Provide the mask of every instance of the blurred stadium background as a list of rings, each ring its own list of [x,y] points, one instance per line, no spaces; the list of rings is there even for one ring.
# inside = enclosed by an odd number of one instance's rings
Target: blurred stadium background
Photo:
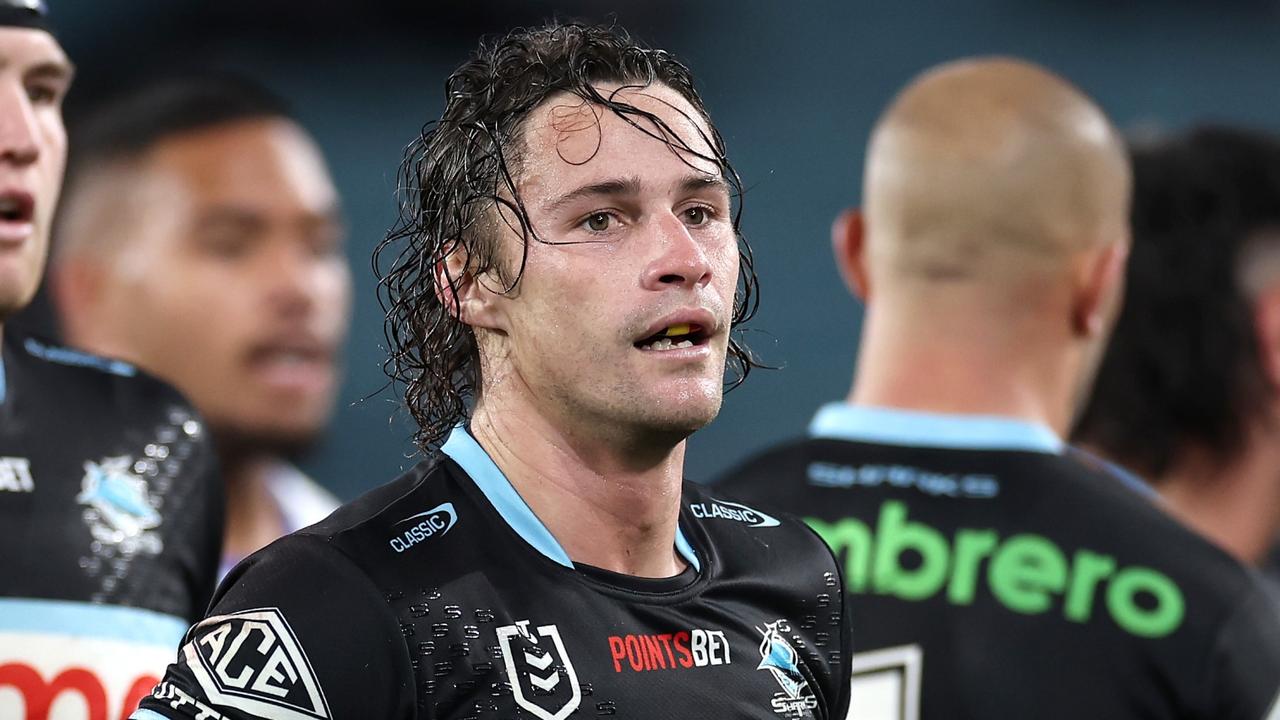
[[[599,3],[582,0],[470,0],[466,2],[282,0],[49,0],[62,41],[79,70],[67,110],[70,122],[96,99],[160,68],[221,67],[248,73],[289,99],[325,150],[345,204],[356,287],[354,324],[345,352],[347,375],[334,425],[302,466],[345,499],[386,480],[413,463],[407,422],[381,372],[382,324],[368,258],[395,216],[394,179],[403,148],[441,107],[443,78],[470,53],[480,35],[553,18],[614,19],[650,43],[670,49],[690,64],[747,187],[743,228],[756,252],[764,302],[747,335],[750,345],[779,371],[761,371],[728,397],[721,418],[691,441],[688,476],[703,480],[760,446],[802,433],[816,405],[847,393],[855,349],[859,313],[829,262],[829,223],[839,208],[858,202],[862,146],[880,108],[918,71],[942,61],[973,54],[1012,54],[1040,62],[1074,80],[1132,134],[1152,133],[1210,119],[1280,131],[1280,1],[953,0],[948,2],[779,2],[775,0],[641,0]]]

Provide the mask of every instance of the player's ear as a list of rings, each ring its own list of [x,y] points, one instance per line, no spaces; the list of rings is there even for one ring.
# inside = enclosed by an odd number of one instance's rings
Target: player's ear
[[[1119,312],[1123,298],[1126,270],[1130,244],[1127,239],[1113,242],[1086,254],[1072,313],[1073,330],[1080,336],[1093,338],[1101,336],[1108,332]]]
[[[445,245],[441,258],[434,266],[434,289],[439,300],[451,314],[467,325],[491,329],[502,328],[502,318],[496,302],[497,294],[474,271],[469,250],[462,242],[452,241]]]
[[[1259,362],[1264,377],[1273,393],[1280,397],[1280,283],[1267,288],[1256,296],[1253,309],[1254,326],[1258,344]]]
[[[870,282],[865,263],[865,237],[864,216],[860,209],[850,208],[841,212],[833,222],[831,231],[833,252],[837,268],[850,291],[865,303],[869,298],[871,291]]]

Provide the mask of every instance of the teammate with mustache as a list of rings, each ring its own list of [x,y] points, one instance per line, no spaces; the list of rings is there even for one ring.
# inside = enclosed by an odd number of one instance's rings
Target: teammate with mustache
[[[200,409],[216,442],[227,494],[227,521],[220,578],[237,562],[277,537],[317,522],[338,506],[338,501],[290,463],[322,432],[332,413],[339,377],[338,351],[348,327],[350,279],[338,196],[318,147],[280,98],[239,76],[206,72],[160,78],[135,88],[92,110],[73,135],[75,146],[54,241],[50,273],[52,294],[69,343],[134,363],[175,384]]]

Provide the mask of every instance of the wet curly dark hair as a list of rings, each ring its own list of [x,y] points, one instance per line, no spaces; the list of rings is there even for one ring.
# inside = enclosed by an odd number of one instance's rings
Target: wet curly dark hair
[[[680,151],[717,164],[734,197],[733,227],[739,239],[740,271],[732,315],[728,357],[727,389],[738,386],[758,363],[740,339],[740,326],[754,314],[758,304],[758,284],[750,248],[740,232],[742,184],[726,157],[724,142],[710,121],[687,67],[664,51],[642,46],[619,27],[553,23],[539,28],[516,30],[495,41],[482,43],[477,53],[445,81],[446,107],[440,119],[429,123],[408,147],[399,174],[400,219],[373,253],[389,355],[383,366],[392,383],[402,383],[407,407],[418,427],[413,439],[422,450],[436,445],[469,414],[468,404],[481,394],[480,362],[473,329],[459,320],[456,300],[446,305],[437,291],[437,268],[452,252],[466,252],[465,273],[477,276],[492,271],[510,293],[522,277],[530,241],[543,242],[531,226],[517,189],[523,126],[529,115],[551,95],[565,92],[613,112],[638,130]],[[703,138],[712,156],[694,150],[657,116],[617,99],[617,90],[602,94],[596,85],[604,83],[633,88],[662,84],[677,92],[701,115],[711,135]],[[522,235],[524,252],[513,273],[499,263],[497,238],[503,221]],[[444,281],[454,290],[460,278],[444,273]]]

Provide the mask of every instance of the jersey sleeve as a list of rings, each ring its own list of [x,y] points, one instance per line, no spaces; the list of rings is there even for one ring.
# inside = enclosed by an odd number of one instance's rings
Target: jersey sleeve
[[[239,565],[221,585],[209,616],[189,630],[177,658],[134,716],[140,719],[246,720],[253,717],[274,720],[327,720],[335,718],[414,718],[414,681],[400,627],[375,585],[347,556],[318,537],[294,534],[272,544]]]
[[[178,463],[180,468],[164,490],[162,531],[166,564],[182,592],[174,592],[171,612],[192,624],[205,615],[216,586],[225,524],[225,491],[216,451],[206,425],[192,405],[177,389],[155,377],[139,371],[134,374],[114,378],[115,409],[124,418],[139,418],[134,423],[148,443],[153,438],[168,436],[163,455],[157,455],[157,462]]]
[[[853,719],[852,702],[852,671],[854,648],[852,627],[851,608],[841,563],[830,548],[813,529],[797,519],[796,520],[813,539],[816,549],[831,568],[831,591],[839,596],[833,604],[840,616],[832,619],[838,629],[834,634],[839,638],[839,648],[836,653],[826,655],[832,684],[829,696],[835,699],[827,715],[833,720],[849,720]]]
[[[1280,607],[1269,593],[1259,590],[1244,600],[1219,634],[1214,650],[1212,665],[1215,707],[1210,717],[1226,720],[1275,720],[1280,717]]]
[[[197,503],[193,511],[188,513],[183,526],[189,528],[190,545],[189,552],[183,559],[184,569],[191,579],[192,605],[189,621],[193,623],[207,612],[215,590],[222,550],[225,521],[225,495],[220,466],[211,441],[204,438],[198,456],[194,458],[188,478],[195,486],[194,493]]]

